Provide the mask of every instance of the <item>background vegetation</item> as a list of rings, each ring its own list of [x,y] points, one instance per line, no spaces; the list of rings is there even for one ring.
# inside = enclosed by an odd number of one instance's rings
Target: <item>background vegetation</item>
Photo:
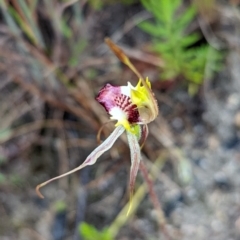
[[[35,239],[40,240],[81,239],[85,240],[138,239],[200,239],[236,239],[240,237],[239,199],[240,175],[239,156],[240,100],[239,9],[239,1],[230,1],[140,0],[67,0],[0,0],[0,180],[0,238],[6,240],[20,240]],[[156,121],[150,125],[150,135],[142,151],[149,176],[143,171],[138,175],[132,213],[127,216],[129,167],[130,163],[129,150],[122,139],[117,142],[108,154],[103,155],[96,164],[60,181],[50,184],[43,189],[44,199],[39,199],[35,192],[35,185],[78,166],[98,143],[96,139],[97,132],[108,117],[104,110],[94,99],[103,84],[125,85],[129,80],[135,85],[138,80],[131,71],[121,64],[104,43],[104,37],[109,37],[120,46],[142,74],[150,78],[159,105],[160,115]],[[104,128],[102,138],[107,137],[115,125],[109,124]]]

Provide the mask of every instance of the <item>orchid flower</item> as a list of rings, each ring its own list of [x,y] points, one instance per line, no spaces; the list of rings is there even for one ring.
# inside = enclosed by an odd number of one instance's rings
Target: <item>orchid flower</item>
[[[148,129],[147,124],[154,120],[158,114],[158,108],[156,100],[151,89],[151,85],[147,77],[145,81],[144,79],[132,64],[128,58],[118,46],[114,44],[111,40],[107,38],[106,42],[111,49],[119,59],[131,69],[139,78],[139,83],[134,87],[130,82],[125,86],[112,86],[111,84],[107,84],[100,90],[96,99],[105,109],[110,116],[111,120],[116,120],[115,128],[108,138],[103,142],[94,150],[91,153],[81,165],[74,169],[66,173],[51,179],[37,186],[36,189],[37,194],[43,199],[43,195],[40,193],[39,189],[49,183],[57,179],[61,178],[77,171],[89,165],[93,165],[101,155],[111,148],[116,140],[126,131],[130,151],[131,163],[129,188],[130,192],[130,200],[129,213],[131,206],[131,201],[133,194],[135,182],[141,158],[141,147],[144,143],[148,134]]]

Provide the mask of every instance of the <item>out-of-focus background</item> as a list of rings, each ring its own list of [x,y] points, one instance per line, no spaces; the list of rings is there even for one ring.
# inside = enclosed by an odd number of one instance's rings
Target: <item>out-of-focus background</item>
[[[0,0],[0,7],[0,240],[129,240],[162,240],[166,239],[183,240],[240,240],[240,46],[240,2],[236,0],[220,0],[68,0]],[[150,79],[159,105],[160,116],[149,126],[150,134],[142,150],[142,159],[151,177],[151,181],[139,171],[136,183],[133,208],[130,214],[126,215],[130,161],[129,149],[123,139],[119,139],[110,151],[102,156],[96,164],[48,185],[42,189],[45,199],[39,199],[34,188],[40,183],[80,165],[88,155],[98,144],[96,137],[98,131],[109,118],[102,106],[96,102],[95,98],[101,88],[107,83],[115,85],[126,85],[129,80],[134,86],[139,79],[113,55],[104,42],[104,37],[109,37],[121,47],[139,71]],[[105,139],[114,128],[114,123],[110,123],[103,130],[101,140]]]

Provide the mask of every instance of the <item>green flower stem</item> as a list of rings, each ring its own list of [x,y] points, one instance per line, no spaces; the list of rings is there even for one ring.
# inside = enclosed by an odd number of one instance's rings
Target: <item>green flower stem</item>
[[[131,210],[127,216],[127,213],[130,205],[130,201],[126,204],[122,210],[115,219],[108,229],[109,234],[115,239],[119,231],[132,217],[138,208],[138,207],[148,191],[147,184],[144,182],[136,191],[132,198],[132,201],[131,206],[132,204]],[[155,162],[151,168],[150,173],[149,173],[152,177],[152,182],[153,180],[154,182],[158,175],[161,168],[162,168],[165,156],[160,156]],[[155,170],[158,169],[158,171]]]

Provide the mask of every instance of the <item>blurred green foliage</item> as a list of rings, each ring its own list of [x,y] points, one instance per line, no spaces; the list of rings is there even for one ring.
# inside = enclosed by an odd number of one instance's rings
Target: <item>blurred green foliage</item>
[[[198,33],[187,34],[187,29],[193,21],[197,13],[194,5],[189,6],[185,11],[181,11],[183,0],[173,0],[169,1],[165,0],[141,0],[144,7],[154,15],[154,22],[146,21],[140,24],[141,29],[153,36],[154,40],[152,46],[152,50],[159,54],[165,64],[162,70],[161,77],[162,80],[173,80],[182,75],[187,82],[189,94],[195,94],[202,83],[205,77],[212,77],[205,75],[205,68],[208,61],[211,62],[209,74],[211,74],[221,69],[221,61],[223,57],[221,53],[218,52],[208,45],[206,44],[194,47],[201,39],[201,35]]]
[[[16,189],[18,188],[22,189],[26,186],[26,182],[22,175],[17,174],[13,173],[9,174],[0,173],[0,184],[1,188],[3,186],[12,188]]]
[[[97,230],[95,227],[87,223],[84,222],[79,225],[79,232],[83,239],[84,240],[112,240],[114,239],[111,235],[109,231],[106,230],[108,229],[104,229],[101,231]]]
[[[88,0],[88,2],[93,9],[97,10],[101,10],[105,5],[110,4],[123,3],[121,4],[129,5],[133,4],[137,2],[137,0]]]
[[[55,201],[54,208],[57,213],[65,212],[67,208],[67,206],[65,202],[61,200],[60,200],[56,202]]]
[[[82,12],[77,8],[73,4],[69,6],[70,11],[65,11],[65,9],[60,12],[62,4],[52,1],[38,1],[36,0],[32,1],[21,0],[15,1],[13,5],[5,1],[0,1],[0,7],[2,11],[4,21],[5,21],[11,31],[17,36],[21,38],[24,36],[29,42],[40,50],[42,50],[50,56],[55,46],[49,45],[49,41],[45,40],[51,38],[51,41],[56,38],[64,39],[64,47],[69,49],[71,55],[69,59],[70,65],[76,65],[79,60],[79,56],[83,52],[87,45],[87,42],[82,31],[84,22],[82,16]],[[45,21],[49,25],[49,29],[47,30],[39,26]],[[44,13],[44,21],[39,19],[42,10]],[[77,60],[76,53],[78,54],[78,58]],[[57,9],[59,11],[53,11]]]

